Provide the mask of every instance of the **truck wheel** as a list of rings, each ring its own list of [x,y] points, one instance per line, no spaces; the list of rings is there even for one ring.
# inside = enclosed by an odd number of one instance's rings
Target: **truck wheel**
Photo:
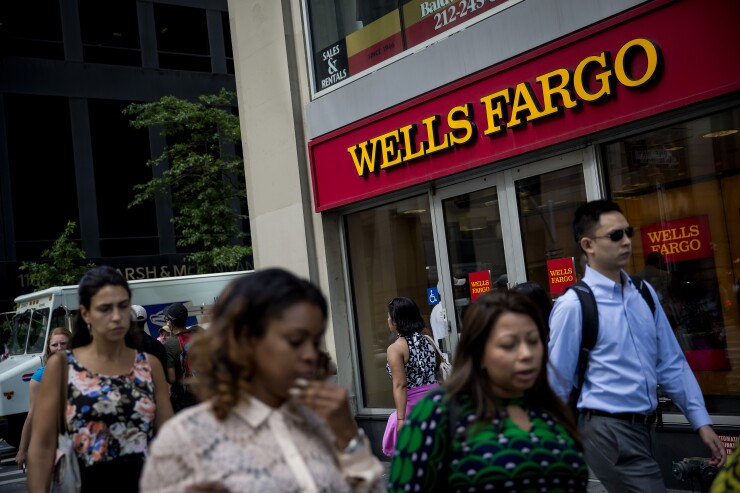
[[[7,417],[8,423],[8,428],[4,437],[5,441],[10,445],[16,448],[19,446],[23,427],[26,419],[27,413],[21,413],[19,414],[15,414]]]

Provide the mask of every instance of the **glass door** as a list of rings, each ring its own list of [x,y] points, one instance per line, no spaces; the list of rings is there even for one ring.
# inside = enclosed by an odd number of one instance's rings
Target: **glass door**
[[[510,169],[437,190],[433,214],[438,238],[437,254],[443,288],[440,294],[449,327],[449,349],[454,350],[459,332],[464,329],[464,314],[468,306],[483,292],[494,289],[504,289],[526,281],[540,283],[554,299],[558,292],[550,292],[548,261],[562,259],[574,262],[577,276],[582,274],[579,251],[572,234],[572,219],[575,208],[583,202],[597,197],[599,187],[591,150],[587,149]]]

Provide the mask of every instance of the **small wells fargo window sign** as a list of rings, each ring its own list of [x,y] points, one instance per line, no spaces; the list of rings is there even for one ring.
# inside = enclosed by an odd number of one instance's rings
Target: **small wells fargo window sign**
[[[477,297],[486,292],[491,290],[491,280],[490,271],[484,270],[485,271],[472,272],[468,274],[468,277],[470,285],[470,295],[471,303],[475,301]]]
[[[563,293],[568,287],[576,282],[574,262],[574,257],[565,258],[550,260],[547,261],[548,278],[550,293],[554,295]]]
[[[641,234],[643,245],[643,251],[645,256],[652,252],[660,252],[667,263],[710,257],[713,255],[711,244],[711,235],[707,215],[699,215],[645,226],[641,227]]]

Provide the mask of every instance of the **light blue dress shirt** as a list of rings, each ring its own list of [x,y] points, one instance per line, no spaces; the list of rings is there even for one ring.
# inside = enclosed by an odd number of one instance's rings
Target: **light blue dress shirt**
[[[687,418],[695,430],[711,423],[698,382],[688,364],[652,286],[648,285],[656,305],[655,316],[626,272],[621,272],[625,288],[587,266],[584,280],[592,290],[597,301],[599,320],[598,340],[590,354],[584,383],[577,407],[613,413],[652,413],[658,405],[656,390],[658,383]],[[566,402],[576,379],[578,355],[582,336],[582,313],[577,294],[569,290],[556,300],[550,317],[549,370],[550,384],[557,395]]]

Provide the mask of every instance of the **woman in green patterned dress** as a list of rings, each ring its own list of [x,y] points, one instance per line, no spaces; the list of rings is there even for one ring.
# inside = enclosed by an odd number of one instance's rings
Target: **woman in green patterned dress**
[[[431,391],[415,406],[400,433],[389,477],[389,492],[457,492],[474,493],[479,491],[534,492],[586,492],[588,472],[572,417],[550,388],[547,379],[546,327],[537,307],[524,294],[507,290],[484,293],[474,302],[465,315],[461,338],[456,351],[452,374],[439,390]]]

